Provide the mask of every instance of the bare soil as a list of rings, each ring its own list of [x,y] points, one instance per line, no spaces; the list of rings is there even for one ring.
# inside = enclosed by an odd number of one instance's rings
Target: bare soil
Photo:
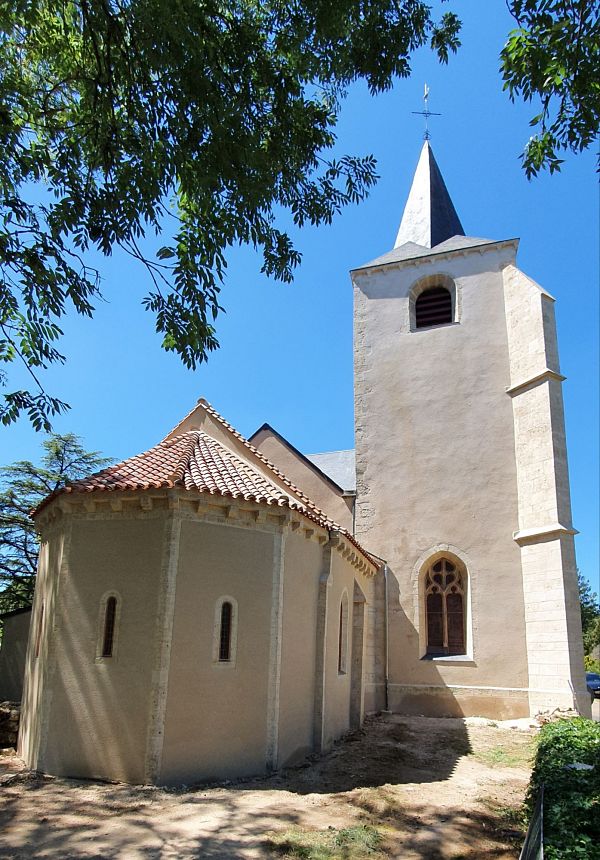
[[[0,756],[0,858],[7,858],[238,858],[382,858],[446,860],[518,857],[523,835],[518,815],[529,777],[534,730],[478,719],[440,719],[386,715],[368,720],[364,728],[341,741],[326,755],[270,777],[216,786],[173,790],[40,776],[29,773],[15,756]],[[378,840],[377,848],[331,847],[339,830],[366,827]],[[314,850],[305,847],[307,839],[318,846]]]

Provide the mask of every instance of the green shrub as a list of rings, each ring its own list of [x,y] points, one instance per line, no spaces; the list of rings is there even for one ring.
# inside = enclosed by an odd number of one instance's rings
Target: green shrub
[[[585,672],[594,672],[600,674],[600,660],[595,659],[590,655],[585,655],[584,660]]]
[[[600,857],[600,724],[583,718],[575,718],[545,725],[540,732],[533,771],[527,795],[527,806],[531,814],[541,784],[544,783],[544,837],[545,857],[549,860],[588,860]],[[593,765],[593,770],[575,769],[567,766],[576,763]]]

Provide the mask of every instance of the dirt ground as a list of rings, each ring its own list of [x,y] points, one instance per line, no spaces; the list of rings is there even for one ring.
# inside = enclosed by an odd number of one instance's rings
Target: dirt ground
[[[534,730],[480,719],[439,719],[388,715],[369,719],[363,729],[340,742],[325,756],[268,778],[216,786],[172,790],[30,775],[16,757],[0,757],[0,858],[8,858],[184,858],[305,858],[309,860],[381,858],[445,860],[518,857],[523,835],[518,815],[528,780]]]

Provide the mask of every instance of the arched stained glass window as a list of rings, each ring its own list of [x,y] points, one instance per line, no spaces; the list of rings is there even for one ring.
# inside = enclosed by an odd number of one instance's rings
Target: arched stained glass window
[[[434,656],[465,654],[465,604],[466,574],[457,567],[455,563],[446,558],[440,558],[426,572],[425,587],[427,642],[427,654]]]

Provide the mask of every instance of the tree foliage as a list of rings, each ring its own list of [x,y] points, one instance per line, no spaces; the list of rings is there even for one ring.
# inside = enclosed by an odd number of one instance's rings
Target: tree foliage
[[[37,371],[63,358],[58,349],[61,317],[71,308],[90,316],[99,297],[99,275],[85,264],[88,250],[95,248],[107,256],[118,246],[144,263],[153,284],[144,304],[154,315],[165,349],[177,352],[191,369],[217,346],[214,321],[221,307],[219,295],[226,267],[226,249],[247,242],[262,253],[263,273],[288,282],[300,257],[289,236],[276,226],[275,211],[288,210],[295,225],[328,223],[342,207],[362,199],[377,177],[372,156],[330,158],[341,98],[352,81],[364,79],[373,93],[388,89],[395,76],[408,76],[412,51],[428,44],[442,62],[458,47],[459,20],[449,11],[436,21],[424,0],[301,0],[15,0],[0,7],[0,361],[22,360],[35,380],[33,390],[5,391],[0,418],[7,425],[26,412],[36,428],[49,429],[50,418],[67,406],[44,392]],[[164,233],[168,238],[154,258],[144,250],[144,236]]]
[[[510,34],[501,56],[501,69],[505,85],[511,98],[521,97],[526,101],[539,101],[542,110],[532,118],[530,125],[536,129],[523,154],[523,164],[528,176],[536,175],[541,169],[558,170],[562,161],[560,154],[567,150],[579,152],[588,147],[597,139],[600,122],[600,3],[596,0],[508,0],[507,5],[519,27]]]
[[[0,491],[0,613],[30,604],[33,597],[38,555],[38,540],[30,513],[47,496],[65,483],[88,475],[104,466],[109,462],[97,452],[89,452],[84,449],[79,438],[73,434],[61,435],[54,434],[42,442],[44,453],[39,465],[28,461],[19,461],[0,469],[1,486]]]
[[[600,838],[600,770],[598,766],[600,749],[600,724],[588,719],[577,718],[545,724],[540,731],[532,774],[526,797],[526,806],[531,815],[540,787],[544,784],[544,857],[551,860],[587,860],[598,857],[597,849]],[[573,764],[590,765],[588,769],[572,768]]]
[[[578,581],[580,604],[584,649],[585,654],[589,654],[594,647],[600,643],[600,602],[598,596],[592,589],[591,585],[578,570]]]

